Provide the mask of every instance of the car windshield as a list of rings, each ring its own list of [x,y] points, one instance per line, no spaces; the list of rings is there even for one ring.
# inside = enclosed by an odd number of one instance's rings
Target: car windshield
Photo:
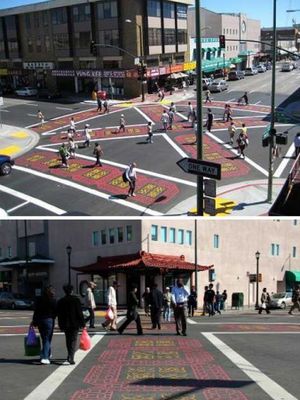
[[[272,297],[273,299],[277,299],[284,298],[285,297],[285,293],[275,293],[277,294],[273,294]]]

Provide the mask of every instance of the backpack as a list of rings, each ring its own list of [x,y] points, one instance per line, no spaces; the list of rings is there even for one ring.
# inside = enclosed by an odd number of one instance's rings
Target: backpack
[[[122,175],[122,179],[124,183],[127,183],[128,181],[126,174],[126,171],[124,171]]]

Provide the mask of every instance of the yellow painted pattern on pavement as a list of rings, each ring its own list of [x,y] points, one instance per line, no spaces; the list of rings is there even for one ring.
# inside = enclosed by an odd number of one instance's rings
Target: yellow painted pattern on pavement
[[[2,148],[0,146],[0,153],[4,155],[12,156],[17,153],[21,150],[21,147],[17,146],[10,146]]]
[[[118,107],[124,107],[124,108],[128,107],[132,107],[133,105],[133,103],[131,102],[127,102],[129,103],[122,103],[118,104]]]
[[[23,131],[19,131],[15,132],[9,136],[16,138],[23,139],[28,137],[28,133],[27,133]]]
[[[227,216],[230,215],[234,207],[237,206],[238,203],[228,199],[217,197],[216,200],[216,216],[221,217]],[[194,208],[189,211],[189,212],[193,214],[196,214],[197,210],[197,208]],[[204,213],[204,216],[209,216],[209,214]]]

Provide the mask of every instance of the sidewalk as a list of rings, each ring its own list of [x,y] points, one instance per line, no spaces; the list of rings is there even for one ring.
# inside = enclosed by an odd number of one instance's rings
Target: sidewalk
[[[268,212],[272,205],[266,201],[268,189],[268,179],[263,180],[256,180],[236,183],[219,187],[217,191],[216,206],[216,216],[261,216],[268,215]],[[189,213],[195,213],[197,201],[196,194],[178,204],[168,211],[167,215],[185,215]],[[273,202],[275,201],[281,189],[285,182],[285,179],[273,179]]]
[[[10,157],[15,158],[24,154],[36,146],[39,141],[39,135],[35,132],[31,130],[14,126],[6,125],[3,124],[0,128],[0,154],[5,155],[12,156]]]

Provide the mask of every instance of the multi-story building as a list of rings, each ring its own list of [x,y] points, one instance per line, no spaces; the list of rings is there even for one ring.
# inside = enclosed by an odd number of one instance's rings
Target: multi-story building
[[[225,53],[226,59],[239,68],[243,69],[247,66],[251,66],[255,62],[255,58],[260,51],[260,43],[250,42],[247,40],[253,40],[260,41],[260,21],[248,18],[247,15],[241,13],[237,14],[231,13],[217,13],[201,7],[200,15],[201,27],[201,36],[205,38],[219,37],[219,35],[225,35],[226,41],[226,49]],[[188,13],[188,29],[191,37],[196,37],[195,20],[195,8],[190,6]]]
[[[300,220],[205,220],[141,220],[45,221],[0,221],[0,271],[10,271],[11,281],[5,287],[14,291],[29,291],[38,293],[43,285],[50,282],[56,287],[58,296],[62,293],[61,286],[68,281],[69,264],[71,268],[71,280],[79,292],[83,290],[87,281],[93,278],[97,285],[97,302],[101,304],[105,303],[105,293],[110,282],[115,278],[120,282],[119,297],[120,304],[125,304],[128,290],[133,282],[138,285],[140,295],[144,291],[145,287],[156,281],[162,289],[173,284],[178,275],[183,276],[188,286],[195,282],[195,269],[197,269],[197,282],[200,303],[203,296],[203,287],[209,282],[213,282],[217,291],[227,289],[229,296],[229,306],[232,294],[236,292],[243,293],[245,306],[255,304],[257,265],[261,275],[260,290],[266,286],[271,293],[292,288],[295,282],[300,283]],[[71,245],[70,265],[66,249]],[[257,251],[260,253],[258,263],[256,256]]]
[[[292,56],[285,51],[286,50],[293,53],[300,53],[300,30],[295,27],[277,27],[276,32],[277,46],[281,48],[277,50],[277,57],[280,59],[288,58]],[[272,50],[273,32],[273,28],[262,28],[261,30],[262,50],[265,54],[272,58]]]
[[[28,84],[76,92],[91,91],[97,84],[98,89],[109,91],[112,96],[134,96],[140,93],[141,85],[138,79],[137,65],[142,57],[147,67],[147,81],[149,88],[159,76],[165,76],[184,70],[184,64],[188,59],[187,8],[192,0],[90,0],[86,3],[82,0],[51,0],[47,2],[0,10],[0,77],[3,83],[9,83],[13,86]],[[97,54],[91,54],[91,40],[96,42]]]

